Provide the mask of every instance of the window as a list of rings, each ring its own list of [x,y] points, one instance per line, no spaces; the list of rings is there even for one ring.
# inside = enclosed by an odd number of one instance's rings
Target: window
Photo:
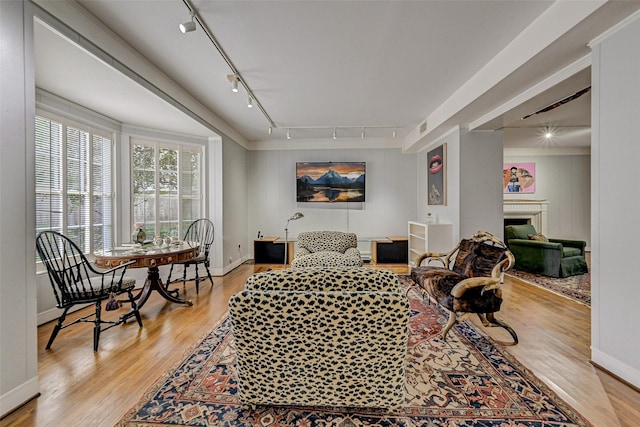
[[[69,237],[87,254],[100,250],[111,249],[113,240],[113,207],[112,174],[113,145],[111,137],[97,131],[68,123],[63,119],[56,119],[37,115],[35,128],[36,218],[36,233],[46,230],[55,230]]]
[[[142,227],[148,238],[155,235],[177,237],[182,236],[191,222],[203,216],[202,207],[202,148],[185,145],[171,145],[135,140],[131,147],[132,189],[132,224],[136,227]]]

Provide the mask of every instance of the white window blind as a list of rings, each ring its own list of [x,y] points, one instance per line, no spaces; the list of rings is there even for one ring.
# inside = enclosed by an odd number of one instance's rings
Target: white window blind
[[[178,237],[182,237],[191,221],[203,217],[202,204],[202,148],[178,144],[170,145],[154,142],[134,140],[131,146],[132,193],[132,226],[143,228],[149,238],[156,235]]]
[[[69,125],[64,121],[37,115],[36,120],[36,233],[46,230],[58,231],[72,239],[84,253],[91,253],[97,250],[105,250],[112,247],[113,237],[112,153],[113,147],[111,139],[103,135],[93,133],[91,129],[82,129],[78,126]]]

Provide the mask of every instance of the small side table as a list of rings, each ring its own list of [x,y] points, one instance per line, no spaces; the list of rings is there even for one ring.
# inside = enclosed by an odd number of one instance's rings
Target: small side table
[[[390,236],[383,239],[378,239],[372,240],[372,263],[377,264],[408,264],[408,238],[404,236]]]
[[[254,240],[254,264],[284,264],[285,248],[285,244],[284,240],[279,240],[279,237],[262,237],[264,238]],[[288,243],[287,256],[287,264],[290,264],[294,254],[294,242],[290,241]]]

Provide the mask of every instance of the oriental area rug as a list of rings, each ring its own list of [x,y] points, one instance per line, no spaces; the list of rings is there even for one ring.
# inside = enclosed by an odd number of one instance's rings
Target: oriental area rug
[[[526,282],[568,298],[576,302],[589,306],[591,302],[591,292],[590,275],[589,273],[563,278],[555,278],[543,275],[516,270],[510,270],[504,274],[518,278]]]
[[[448,317],[434,305],[425,305],[416,291],[409,294],[411,314],[406,371],[405,404],[397,410],[357,408],[258,406],[253,410],[243,409],[238,400],[234,368],[233,338],[229,317],[225,318],[177,364],[151,386],[141,399],[115,426],[122,427],[197,426],[300,427],[381,427],[385,426],[428,427],[478,426],[487,427],[561,427],[593,426],[504,349],[467,322],[459,324],[450,331],[446,343],[438,336]]]

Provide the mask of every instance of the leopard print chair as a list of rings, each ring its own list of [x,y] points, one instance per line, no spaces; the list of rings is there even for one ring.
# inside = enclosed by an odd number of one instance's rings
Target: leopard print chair
[[[303,232],[298,235],[297,248],[291,263],[292,268],[325,267],[361,267],[363,263],[360,252],[357,248],[357,237],[355,233],[342,232],[336,231],[314,231],[312,232]]]
[[[286,405],[397,408],[404,402],[404,385],[409,313],[408,298],[401,292],[397,276],[389,270],[341,268],[309,268],[298,270],[277,270],[255,274],[248,279],[244,290],[230,297],[229,310],[235,343],[238,395],[243,407],[253,407],[260,405]]]

